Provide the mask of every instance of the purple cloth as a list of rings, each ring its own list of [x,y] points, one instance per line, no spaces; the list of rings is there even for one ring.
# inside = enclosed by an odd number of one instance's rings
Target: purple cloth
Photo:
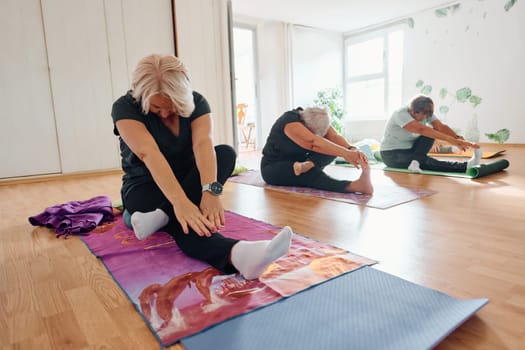
[[[112,203],[109,197],[105,196],[97,196],[84,201],[74,201],[49,207],[43,212],[37,215],[29,217],[29,222],[35,226],[44,226],[55,229],[57,237],[62,236],[66,237],[71,234],[85,234],[92,230],[101,223],[114,220],[112,207]]]

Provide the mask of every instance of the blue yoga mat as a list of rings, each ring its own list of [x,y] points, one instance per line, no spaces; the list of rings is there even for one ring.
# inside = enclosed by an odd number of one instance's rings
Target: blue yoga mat
[[[284,349],[288,350],[325,349],[384,349],[417,350],[433,348],[449,334],[486,304],[489,299],[475,299],[461,300],[369,267],[365,267],[341,276],[258,310],[232,319],[182,340],[183,345],[189,350],[211,349],[250,350]]]

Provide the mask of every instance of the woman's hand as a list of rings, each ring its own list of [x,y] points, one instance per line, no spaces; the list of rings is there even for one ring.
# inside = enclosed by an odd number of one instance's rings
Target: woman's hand
[[[203,236],[210,237],[213,232],[217,231],[214,224],[202,213],[200,209],[187,198],[179,199],[174,203],[174,212],[177,219],[181,225],[184,233],[188,235],[189,231],[188,226],[192,228],[199,236]]]
[[[221,201],[219,196],[214,195],[208,191],[203,191],[200,206],[200,212],[213,224],[212,232],[215,232],[219,230],[224,226],[225,222],[224,209]]]
[[[467,141],[461,138],[457,138],[452,142],[451,143],[453,144],[463,151],[465,151],[470,148],[472,148],[477,149],[481,147],[478,144]]]
[[[344,156],[343,157],[346,161],[352,164],[357,168],[359,169],[362,167],[368,167],[368,159],[365,154],[357,150],[353,149],[352,150],[348,150],[346,151]]]

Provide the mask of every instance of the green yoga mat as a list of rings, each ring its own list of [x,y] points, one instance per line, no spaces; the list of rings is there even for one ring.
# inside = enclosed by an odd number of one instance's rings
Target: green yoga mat
[[[444,172],[424,170],[421,171],[420,174],[433,175],[453,177],[470,178],[477,178],[489,175],[501,171],[505,169],[510,165],[509,161],[505,159],[499,160],[483,164],[467,169],[467,173],[455,172]],[[383,170],[388,171],[402,172],[409,173],[414,173],[413,171],[406,169],[387,167]]]
[[[483,164],[474,167],[467,170],[467,175],[471,176],[472,178],[476,178],[492,174],[501,171],[505,169],[510,165],[509,161],[505,159],[501,159],[496,161]]]
[[[509,167],[510,164],[508,160],[504,159],[494,161],[482,164],[468,169],[466,173],[456,172],[442,172],[438,171],[422,170],[420,174],[466,178],[477,178],[489,175],[503,170]],[[388,167],[380,161],[376,163],[370,163],[370,167],[374,169],[381,169],[388,171],[410,173],[416,173],[412,171],[404,168],[398,168]],[[353,165],[348,163],[344,160],[336,159],[335,164],[338,165],[353,167]]]

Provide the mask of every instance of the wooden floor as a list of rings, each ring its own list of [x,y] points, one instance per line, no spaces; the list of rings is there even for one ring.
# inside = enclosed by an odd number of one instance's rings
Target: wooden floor
[[[512,164],[507,171],[477,180],[372,171],[373,182],[392,181],[400,185],[437,190],[437,194],[384,210],[278,192],[229,182],[225,187],[224,204],[231,211],[280,226],[289,225],[297,232],[379,261],[375,268],[459,298],[489,298],[491,302],[444,340],[437,349],[525,349],[525,146],[506,146],[506,157]],[[54,204],[105,194],[115,199],[119,197],[120,174],[106,174],[30,183],[0,184],[0,349],[158,349],[159,345],[139,315],[99,262],[77,237],[57,240],[51,230],[29,226],[27,218]],[[247,166],[258,161],[243,153],[241,157]],[[349,177],[355,176],[353,169],[344,168]],[[496,145],[484,150],[497,150]]]

